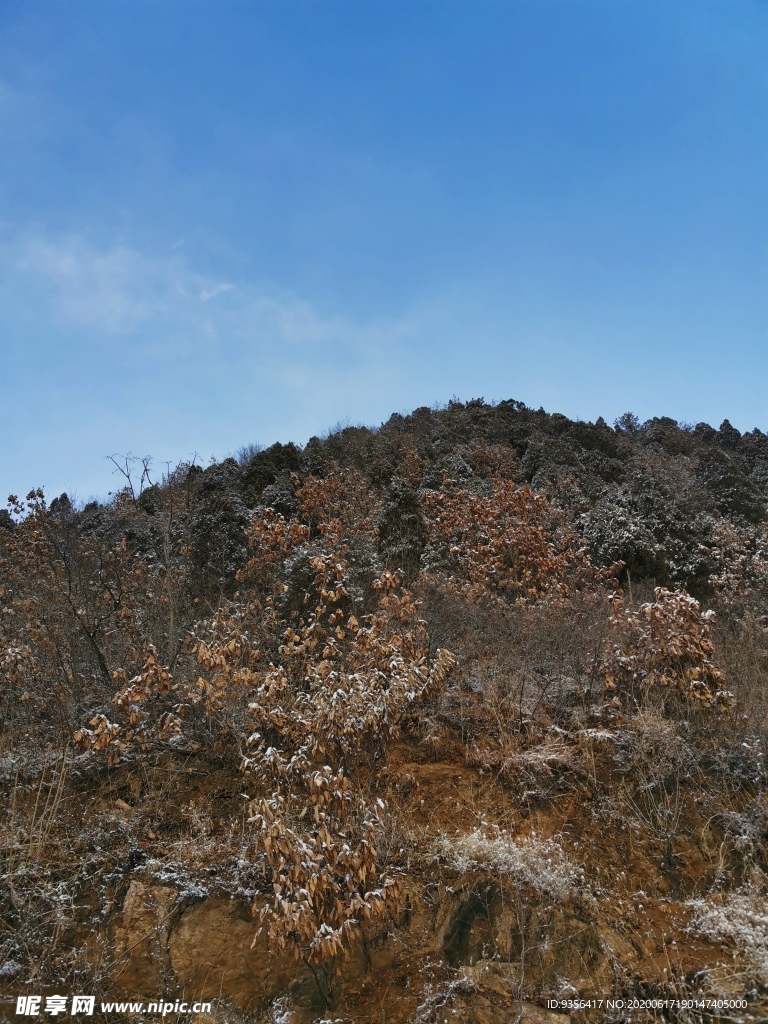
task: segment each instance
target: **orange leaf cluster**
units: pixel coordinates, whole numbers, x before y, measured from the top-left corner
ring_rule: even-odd
[[[655,686],[668,687],[685,697],[708,707],[716,703],[727,704],[731,697],[725,686],[723,674],[715,662],[715,650],[712,637],[713,611],[701,613],[699,602],[684,591],[671,592],[664,588],[655,588],[655,602],[648,602],[636,609],[626,606],[620,594],[610,595],[613,606],[612,625],[620,632],[620,642],[611,644],[603,664],[602,673],[607,691],[628,694],[639,700],[648,689]]]
[[[506,479],[495,478],[490,494],[477,494],[459,488],[448,480],[440,491],[425,492],[422,501],[432,551],[432,573],[449,578],[456,590],[466,599],[472,601],[489,597],[503,598],[515,602],[565,599],[576,589],[595,587],[611,577],[613,570],[600,571],[590,563],[580,539],[574,531],[559,525],[555,511],[546,496]]]
[[[303,958],[311,965],[329,964],[346,955],[350,941],[368,922],[379,920],[398,908],[403,885],[398,877],[384,878],[379,886],[370,887],[378,877],[376,836],[381,824],[374,814],[363,822],[359,838],[352,844],[328,823],[324,813],[316,830],[300,832],[286,826],[284,801],[278,796],[258,802],[251,819],[261,830],[256,850],[262,850],[271,871],[274,895],[273,902],[262,909],[259,915],[267,924],[271,938],[279,948]]]
[[[296,491],[296,496],[300,502],[302,519],[309,525],[311,538],[319,536],[329,548],[343,555],[350,537],[364,537],[374,543],[376,538],[374,524],[381,504],[373,494],[367,480],[357,471],[351,469],[332,473],[324,478],[319,478],[309,475]]]
[[[115,694],[111,702],[124,711],[124,724],[111,723],[103,714],[96,715],[89,723],[90,729],[82,728],[74,733],[75,742],[83,749],[89,749],[105,754],[107,763],[116,764],[124,753],[135,748],[146,750],[156,741],[166,742],[181,734],[181,718],[169,710],[156,715],[152,715],[152,706],[156,698],[163,697],[173,690],[171,673],[159,662],[156,647],[148,645],[142,670]],[[125,679],[125,674],[118,670],[115,674],[116,679]]]

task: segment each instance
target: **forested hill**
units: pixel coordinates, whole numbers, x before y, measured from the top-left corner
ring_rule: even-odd
[[[29,992],[98,992],[105,998],[213,998],[215,1024],[310,1024],[331,1019],[366,1024],[488,1024],[521,1019],[568,1024],[543,1009],[547,999],[633,998],[708,999],[764,1020],[768,973],[768,436],[625,415],[614,425],[574,421],[511,401],[490,405],[480,400],[393,416],[379,428],[345,427],[307,443],[252,447],[207,468],[185,463],[157,478],[149,461],[113,456],[119,487],[107,503],[74,507],[66,495],[12,497],[0,524],[0,1020]]]
[[[710,577],[718,571],[724,523],[748,529],[764,521],[768,504],[768,436],[757,429],[743,435],[726,420],[716,429],[703,422],[694,426],[663,417],[641,422],[629,412],[609,427],[602,418],[590,423],[531,409],[513,399],[492,404],[477,400],[436,409],[421,408],[406,416],[395,414],[378,429],[347,426],[304,446],[277,443],[264,450],[248,445],[238,455],[207,467],[181,464],[170,477],[183,505],[198,571],[211,585],[215,578],[226,590],[231,584],[253,508],[271,507],[288,518],[297,515],[296,487],[309,475],[321,478],[333,469],[354,468],[392,504],[412,502],[411,492],[439,489],[446,478],[469,490],[480,491],[496,476],[545,492],[570,515],[594,562],[606,566],[621,561],[634,579],[654,579],[658,584],[682,586],[701,598],[710,592]],[[132,476],[130,493],[137,499],[127,513],[125,500],[104,506],[93,503],[74,513],[65,495],[50,504],[54,515],[72,520],[83,531],[113,535],[123,529],[129,541],[141,547],[157,543],[163,486],[151,486],[152,471],[142,480],[142,463],[120,461]],[[13,526],[8,512],[0,525]]]

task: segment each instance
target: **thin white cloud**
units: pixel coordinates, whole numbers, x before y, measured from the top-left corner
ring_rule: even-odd
[[[313,363],[320,359],[330,367],[353,366],[377,361],[418,333],[418,319],[412,316],[359,322],[344,316],[322,314],[314,305],[289,292],[270,291],[253,283],[220,281],[196,272],[176,249],[172,255],[146,253],[123,243],[101,248],[80,237],[54,237],[36,232],[0,242],[0,277],[14,280],[14,297],[6,284],[9,301],[27,304],[35,320],[84,332],[96,343],[121,342],[159,354],[179,355],[217,352],[243,365],[258,354],[261,366],[282,377],[281,365],[295,359],[298,350]]]
[[[234,285],[230,283],[223,283],[211,289],[203,289],[200,294],[200,299],[204,302],[206,302],[217,297],[223,293],[234,289]]]
[[[168,283],[167,273],[157,273],[162,269],[155,264],[151,268],[130,249],[121,246],[105,251],[98,251],[77,240],[55,242],[38,237],[26,240],[16,253],[15,268],[31,284],[36,283],[53,307],[53,312],[59,317],[73,324],[109,334],[117,334],[132,330],[160,309]]]
[[[227,281],[197,272],[177,248],[165,254],[143,252],[124,243],[101,247],[81,237],[15,231],[0,222],[0,398],[11,417],[25,415],[25,395],[37,395],[43,410],[36,434],[28,429],[22,442],[0,458],[0,481],[8,491],[25,486],[30,474],[53,492],[65,486],[62,466],[99,466],[105,451],[139,450],[170,458],[184,457],[191,450],[220,453],[250,437],[304,439],[347,415],[369,420],[409,401],[403,396],[418,388],[412,360],[425,318],[408,316],[364,320],[321,311],[317,305],[293,294],[243,280]],[[109,489],[94,482],[98,474],[91,468],[76,475],[85,491]],[[62,456],[54,459],[48,437],[57,437]],[[14,369],[3,376],[2,364]]]

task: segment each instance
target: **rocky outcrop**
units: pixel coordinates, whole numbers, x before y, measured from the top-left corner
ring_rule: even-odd
[[[558,973],[575,979],[577,992],[587,969],[593,982],[598,971],[599,947],[594,929],[584,928],[583,910],[576,905],[561,907],[546,899],[505,901],[498,890],[477,877],[456,890],[445,889],[431,908],[418,895],[396,930],[387,930],[357,942],[339,970],[346,1001],[365,1001],[378,978],[400,974],[407,960],[437,957],[448,966],[449,975],[438,986],[427,986],[419,998],[427,1022],[433,1009],[451,1006],[454,1020],[490,1024],[502,1004],[511,1014],[532,984],[537,989]],[[256,1011],[281,999],[291,1006],[295,1024],[318,1009],[317,991],[308,968],[271,948],[245,900],[214,897],[175,913],[175,890],[133,881],[113,928],[119,989],[134,996],[227,1001],[241,1010]]]
[[[185,911],[174,929],[169,942],[170,962],[178,985],[187,999],[207,999],[225,996],[238,1008],[252,1008],[273,1000],[284,991],[311,987],[313,983],[308,971],[269,950],[265,933],[258,933],[258,924],[252,918],[249,906],[239,901],[212,898]]]
[[[171,982],[167,952],[168,942],[177,895],[173,888],[147,884],[134,879],[130,884],[122,909],[113,923],[111,934],[114,956],[112,965],[114,980],[119,989],[134,998],[142,997],[157,998],[166,990]]]

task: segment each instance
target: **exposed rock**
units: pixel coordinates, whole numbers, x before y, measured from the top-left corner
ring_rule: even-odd
[[[176,895],[175,890],[169,887],[150,885],[134,880],[130,883],[121,913],[117,916],[112,934],[114,954],[114,976],[117,987],[133,997],[157,997],[163,990],[169,980],[167,946]]]
[[[223,996],[240,1008],[257,1007],[275,998],[293,983],[312,997],[314,982],[306,969],[268,949],[266,933],[257,934],[260,925],[251,917],[249,904],[212,898],[185,911],[171,936],[169,946],[170,960],[177,982],[187,998],[204,999]]]

